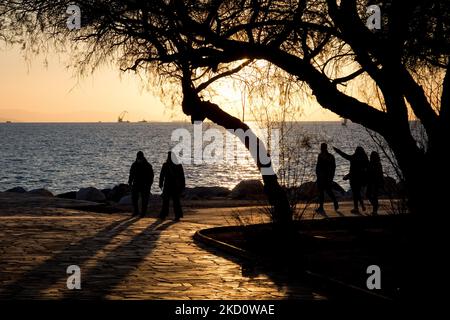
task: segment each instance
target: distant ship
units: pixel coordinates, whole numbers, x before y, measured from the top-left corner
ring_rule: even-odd
[[[140,121],[138,122],[140,123],[147,123],[148,121],[144,119]]]
[[[118,123],[129,123],[128,119],[126,122],[124,119],[127,113],[128,113],[127,111],[123,111],[118,117]]]
[[[6,121],[6,123],[13,123],[10,121]]]

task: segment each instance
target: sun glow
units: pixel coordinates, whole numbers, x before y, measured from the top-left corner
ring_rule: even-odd
[[[18,48],[2,47],[0,51],[0,96],[2,97],[0,105],[0,121],[33,122],[116,122],[119,114],[124,110],[128,111],[127,120],[132,122],[144,120],[149,121],[183,121],[188,118],[183,115],[179,106],[165,106],[158,97],[142,88],[142,80],[130,73],[122,73],[110,66],[105,66],[82,79],[77,79],[72,72],[66,68],[63,62],[65,57],[50,54],[47,59],[48,65],[42,66],[43,57],[37,57],[27,64]],[[249,68],[245,68],[235,77],[229,77],[221,79],[214,83],[206,90],[202,92],[204,98],[218,104],[221,108],[235,116],[248,121],[252,119],[252,108],[261,104],[257,101],[251,101],[250,94],[254,88],[245,85],[242,80],[249,79],[253,71]],[[337,116],[323,111],[319,106],[305,105],[304,109],[310,114],[315,111],[313,118],[303,117],[299,120],[338,120]],[[257,61],[252,64],[258,70],[262,70],[267,67],[267,63],[263,61]]]

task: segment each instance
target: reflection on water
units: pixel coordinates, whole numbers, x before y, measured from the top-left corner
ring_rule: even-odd
[[[81,187],[90,186],[105,188],[127,181],[129,167],[138,150],[143,150],[149,160],[153,165],[157,178],[162,164],[166,157],[166,152],[178,142],[171,141],[171,133],[178,128],[185,128],[192,132],[192,125],[185,123],[129,123],[53,124],[14,124],[0,124],[0,134],[2,141],[0,148],[0,190],[4,190],[17,186],[22,186],[28,189],[44,187],[56,193],[77,190]],[[235,155],[240,161],[224,162],[216,164],[197,164],[185,165],[187,187],[217,185],[233,188],[240,180],[261,178],[247,151],[241,143],[236,143]],[[315,136],[310,156],[314,156],[318,149],[317,141],[324,140],[348,152],[352,152],[357,145],[363,145],[368,151],[377,148],[364,128],[354,123],[344,127],[338,122],[331,123],[296,123],[297,132],[303,132]],[[348,185],[340,179],[348,172],[348,163],[337,155],[336,180],[347,189]],[[384,159],[386,171],[391,172],[388,162]],[[155,183],[152,192],[160,192]],[[213,125],[204,125],[205,130]]]

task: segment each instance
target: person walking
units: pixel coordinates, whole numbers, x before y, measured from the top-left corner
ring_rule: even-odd
[[[336,167],[335,158],[332,154],[328,152],[328,147],[326,143],[321,143],[321,151],[318,157],[316,167],[317,185],[319,193],[319,206],[316,212],[319,213],[325,213],[324,208],[324,204],[325,192],[327,193],[333,202],[335,211],[339,210],[339,205],[337,200],[332,189],[335,173]]]
[[[368,167],[367,182],[367,196],[372,206],[372,215],[378,215],[379,203],[378,199],[379,195],[379,191],[383,186],[384,183],[383,170],[379,154],[375,151],[373,151],[370,156],[370,159]]]
[[[335,151],[346,160],[350,161],[350,171],[348,175],[343,179],[349,179],[352,192],[353,196],[354,207],[350,213],[359,214],[359,203],[363,211],[366,210],[362,196],[362,188],[366,185],[367,181],[367,173],[369,160],[365,151],[361,146],[358,146],[355,151],[352,155],[347,154],[339,149],[335,147],[334,148]]]
[[[185,179],[183,167],[179,162],[175,154],[169,151],[168,156],[166,161],[163,165],[161,171],[159,181],[159,186],[162,190],[162,194],[163,202],[161,211],[160,216],[161,219],[165,219],[167,217],[169,210],[169,203],[172,198],[175,217],[175,221],[179,221],[183,216],[180,200],[181,194],[185,188]]]
[[[154,178],[154,174],[152,166],[147,160],[144,156],[144,152],[140,151],[137,154],[136,159],[131,166],[130,171],[128,183],[131,187],[133,208],[133,216],[136,216],[140,214],[141,217],[144,217],[147,211],[148,203],[151,187],[153,183]],[[140,213],[138,204],[139,196],[141,196],[141,201],[142,209]]]

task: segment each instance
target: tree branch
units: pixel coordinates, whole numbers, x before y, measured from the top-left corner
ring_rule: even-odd
[[[224,49],[224,54],[229,54],[243,58],[251,57],[255,59],[263,59],[268,61],[295,76],[300,80],[305,82],[309,85],[320,104],[324,107],[334,112],[343,117],[367,127],[382,134],[385,132],[385,124],[387,119],[385,113],[376,109],[371,106],[341,92],[335,86],[324,74],[314,68],[311,64],[296,56],[276,48],[267,48],[266,46],[252,45],[244,42],[231,40],[214,39],[215,44]]]
[[[241,64],[237,67],[224,72],[216,75],[212,77],[208,80],[198,85],[196,91],[200,92],[208,87],[209,85],[223,77],[229,76],[238,72],[250,64],[254,60],[248,60]]]
[[[348,75],[343,77],[337,78],[331,81],[331,83],[335,85],[340,84],[342,84],[354,79],[355,78],[364,73],[366,71],[362,68]]]
[[[440,116],[440,120],[441,126],[446,127],[449,132],[450,130],[448,129],[450,125],[450,58],[447,65],[446,74],[444,78],[442,94],[441,101]]]

